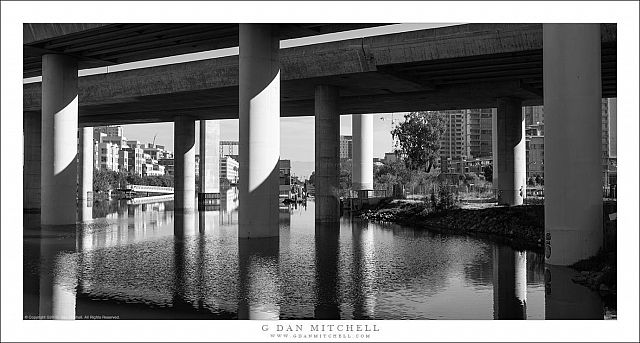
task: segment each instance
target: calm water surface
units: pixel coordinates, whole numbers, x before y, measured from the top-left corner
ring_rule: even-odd
[[[234,193],[223,202],[221,210],[186,214],[174,213],[172,202],[132,205],[125,201],[96,204],[93,208],[94,219],[76,227],[40,230],[35,217],[25,215],[24,262],[24,315],[36,318],[89,318],[99,316],[126,319],[207,319],[306,319],[319,318],[354,319],[488,319],[511,318],[545,319],[544,257],[534,252],[519,252],[495,243],[468,237],[442,235],[392,224],[381,224],[343,217],[339,226],[316,226],[314,222],[314,202],[280,209],[280,238],[237,241],[237,201]],[[174,229],[184,237],[174,237]]]

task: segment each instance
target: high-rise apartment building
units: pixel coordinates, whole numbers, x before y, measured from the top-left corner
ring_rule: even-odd
[[[220,141],[219,150],[220,148],[220,158],[222,158],[228,156],[238,156],[239,154],[239,142],[237,141]]]
[[[467,149],[466,150],[466,156],[468,159],[477,158],[484,158],[492,156],[492,117],[496,112],[496,108],[489,108],[487,109],[472,109],[466,110],[466,122],[465,129]]]
[[[340,138],[340,159],[352,159],[353,153],[353,141],[352,136],[347,136],[341,135]]]
[[[466,143],[467,134],[466,119],[466,110],[456,110],[452,111],[438,111],[445,118],[445,131],[441,136],[439,141],[440,147],[440,155],[442,171],[444,172],[448,172],[448,167],[452,161],[459,160],[468,156],[468,147]]]

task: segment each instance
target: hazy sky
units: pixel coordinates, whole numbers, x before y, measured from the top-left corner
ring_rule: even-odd
[[[314,155],[314,117],[295,117],[293,118],[281,118],[281,158],[292,160],[292,173],[307,178],[313,169]],[[281,41],[281,48],[322,43],[326,42],[431,28],[453,25],[453,23],[445,24],[400,24],[307,37]],[[79,72],[80,76],[133,69],[234,55],[238,55],[238,47],[169,57],[85,70]],[[156,135],[156,144],[165,145],[168,149],[173,151],[173,123],[164,123],[123,125],[124,134],[129,139],[136,139],[144,143],[152,142]],[[384,157],[384,153],[392,151],[392,141],[390,133],[392,125],[392,116],[396,122],[403,117],[403,113],[390,114],[375,114],[374,125],[374,157]],[[238,140],[238,119],[233,120],[221,120],[221,140]],[[351,115],[342,115],[340,122],[340,135],[351,135]],[[41,81],[40,77],[24,79],[25,83]],[[196,121],[196,130],[200,127]]]

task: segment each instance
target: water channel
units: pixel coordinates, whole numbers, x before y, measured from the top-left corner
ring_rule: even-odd
[[[188,214],[174,213],[172,201],[132,205],[125,200],[96,203],[93,208],[93,219],[77,226],[51,229],[39,227],[36,215],[25,215],[24,242],[24,318],[83,319],[103,318],[138,319],[491,319],[545,319],[545,276],[544,255],[529,251],[516,251],[507,246],[478,238],[444,235],[397,225],[368,222],[344,216],[338,226],[315,226],[313,202],[280,208],[280,238],[271,239],[237,240],[237,191],[229,190],[219,211],[205,211]],[[584,312],[584,306],[597,313],[602,306],[596,294],[585,289],[577,306],[562,300],[561,311]]]

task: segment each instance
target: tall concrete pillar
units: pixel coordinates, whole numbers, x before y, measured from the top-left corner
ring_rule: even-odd
[[[272,237],[279,235],[278,223],[280,128],[280,81],[279,58],[279,39],[276,26],[267,24],[239,24],[239,139],[240,165],[239,234],[239,238]]]
[[[24,149],[23,172],[23,210],[26,212],[40,212],[41,194],[41,164],[42,116],[40,111],[36,112],[24,113],[23,120],[23,143]]]
[[[496,131],[498,164],[497,168],[499,176],[498,185],[498,203],[509,206],[521,205],[526,195],[526,155],[524,118],[522,113],[521,100],[514,98],[499,98],[498,101]]]
[[[198,195],[198,206],[199,210],[206,210],[219,208],[220,202],[220,172],[219,160],[220,122],[212,120],[200,120],[200,161],[199,165],[200,191]]]
[[[545,233],[546,262],[555,265],[568,265],[596,254],[602,245],[603,233],[603,207],[601,153],[601,46],[600,24],[543,24],[543,52],[545,131]]]
[[[47,54],[42,57],[42,107],[41,192],[41,223],[45,225],[55,225],[74,224],[76,220],[77,172],[78,89],[78,72],[76,60],[70,57],[61,55]]]
[[[336,86],[318,85],[315,91],[315,185],[316,192],[315,207],[315,221],[324,223],[338,222],[340,217],[339,184],[340,154],[339,140],[340,122],[338,107],[339,94]]]
[[[94,151],[93,134],[93,127],[84,127],[79,129],[80,142],[79,143],[79,159],[80,161],[78,171],[78,199],[79,219],[83,221],[90,220],[92,219],[93,193]]]
[[[373,190],[373,116],[366,114],[353,114],[352,119],[353,147],[352,184],[353,190],[358,192],[358,197],[368,197],[368,191]]]
[[[194,118],[187,116],[176,116],[174,120],[174,147],[175,151],[174,164],[174,210],[187,212],[195,210],[195,200],[196,196],[195,191],[195,122]]]
[[[493,162],[492,171],[492,188],[497,196],[499,178],[498,171],[498,152],[497,129],[497,124],[498,118],[497,113],[497,109],[493,107],[492,112],[492,158]]]
[[[516,251],[509,247],[505,246],[494,246],[493,251],[493,279],[494,319],[527,319],[526,310],[527,275],[526,262],[526,251]]]

